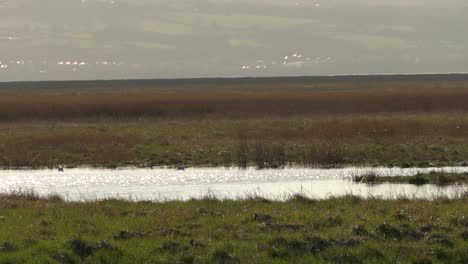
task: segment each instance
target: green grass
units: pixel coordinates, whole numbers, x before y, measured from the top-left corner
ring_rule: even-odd
[[[137,203],[114,200],[84,203],[65,203],[56,198],[51,200],[38,199],[32,192],[28,196],[20,195],[0,196],[0,263],[56,263],[58,259],[63,263],[396,263],[465,263],[468,259],[468,219],[468,195],[454,201],[443,199],[432,201],[402,199],[393,201],[373,199],[365,200],[355,197],[334,198],[318,201],[296,196],[285,202],[274,202],[256,198],[240,201],[221,201],[210,199],[160,203],[142,202]]]
[[[468,173],[457,174],[453,173],[442,173],[434,172],[427,174],[420,174],[413,176],[382,177],[379,177],[374,175],[370,175],[359,177],[354,178],[354,181],[358,182],[367,183],[406,183],[418,185],[429,184],[443,185],[460,184],[468,184]]]

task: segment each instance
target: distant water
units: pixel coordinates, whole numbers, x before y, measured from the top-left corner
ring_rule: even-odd
[[[270,199],[282,200],[299,193],[312,198],[322,199],[333,196],[341,196],[351,194],[363,197],[379,197],[387,199],[402,197],[431,199],[439,197],[446,197],[453,198],[467,190],[467,186],[456,186],[440,187],[432,185],[417,186],[406,184],[380,184],[376,185],[358,184],[351,181],[352,177],[373,174],[380,176],[408,176],[435,171],[459,173],[468,172],[468,167],[420,168],[380,168],[350,167],[349,168],[331,169],[292,168],[282,169],[258,170],[251,168],[246,170],[218,168],[195,168],[184,171],[178,171],[174,169],[133,169],[129,168],[121,169],[65,169],[65,173],[54,170],[6,170],[0,171],[0,191],[5,192],[21,189],[32,189],[42,196],[57,194],[70,201],[79,201],[108,198],[116,198],[136,200],[184,200],[192,198],[200,198],[208,195],[218,198],[240,199],[255,195]]]

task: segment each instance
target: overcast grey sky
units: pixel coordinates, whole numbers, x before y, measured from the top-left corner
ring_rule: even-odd
[[[468,72],[468,56],[467,49],[468,1],[451,0],[247,0],[17,0],[0,0],[0,81],[23,80],[164,78],[310,75],[453,72]]]

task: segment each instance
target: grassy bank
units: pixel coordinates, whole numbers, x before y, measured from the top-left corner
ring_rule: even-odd
[[[279,167],[290,164],[331,166],[338,165],[402,166],[402,167],[438,165],[463,165],[468,159],[468,115],[461,113],[440,113],[436,114],[418,113],[396,114],[306,115],[298,115],[287,117],[270,116],[243,118],[210,118],[115,120],[110,119],[71,121],[47,121],[0,123],[0,167],[29,167],[52,166],[60,164],[71,165],[86,165],[111,167],[120,166],[141,166],[146,167],[163,165],[214,166],[241,166],[245,163],[260,167]]]
[[[288,202],[274,202],[255,198],[243,201],[220,201],[209,199],[161,203],[140,202],[136,203],[113,200],[89,203],[65,203],[58,198],[40,199],[31,194],[0,196],[0,262],[5,263],[217,263],[394,263],[466,263],[468,259],[468,206],[468,196],[455,200],[403,200],[389,201],[374,199],[365,200],[355,197],[333,198],[321,201],[310,200],[299,196],[293,197]]]
[[[353,180],[356,182],[376,184],[379,183],[406,183],[418,185],[429,184],[434,184],[442,186],[446,185],[457,184],[468,184],[468,173],[459,174],[451,173],[439,173],[435,172],[428,174],[420,174],[413,176],[384,177],[380,177],[373,175],[364,176],[360,177],[355,177]]]

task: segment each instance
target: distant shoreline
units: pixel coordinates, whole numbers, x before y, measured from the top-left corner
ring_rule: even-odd
[[[265,84],[277,82],[289,83],[304,82],[332,82],[355,81],[435,81],[459,81],[468,80],[468,73],[431,73],[411,74],[369,74],[335,75],[299,76],[255,77],[211,77],[189,78],[176,78],[132,79],[112,79],[78,80],[20,81],[10,81],[0,82],[0,89],[9,88],[20,86],[23,88],[34,87],[45,87],[52,88],[56,87],[65,88],[75,87],[77,85],[81,86],[92,85],[99,85],[100,87],[113,86],[123,87],[132,85],[170,85],[193,84],[207,84],[220,83],[243,84]]]

